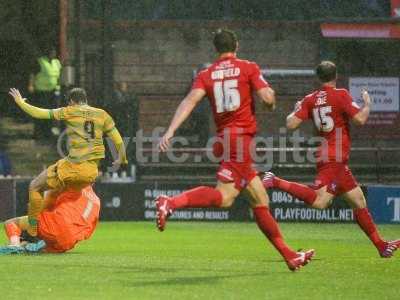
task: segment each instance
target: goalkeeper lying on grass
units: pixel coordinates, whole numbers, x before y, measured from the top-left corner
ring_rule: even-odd
[[[40,252],[55,253],[61,253],[73,249],[78,242],[90,238],[94,231],[98,222],[100,209],[100,201],[90,185],[81,191],[69,190],[62,192],[56,199],[52,198],[50,192],[45,195],[44,207],[38,218],[38,237],[40,240],[34,243],[30,243],[24,242],[24,235],[29,225],[27,216],[20,217],[8,220],[4,224],[5,229],[9,242],[8,246],[0,247],[0,254],[36,253]]]

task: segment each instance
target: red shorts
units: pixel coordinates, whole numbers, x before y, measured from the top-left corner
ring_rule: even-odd
[[[322,187],[327,186],[327,191],[334,195],[339,195],[350,191],[358,186],[358,184],[352,173],[350,169],[346,163],[342,163],[330,162],[317,166],[317,175],[315,179],[314,185],[312,187],[317,190]]]
[[[218,141],[214,143],[213,150],[215,157],[222,158],[217,174],[217,179],[222,182],[227,183],[234,182],[236,189],[241,190],[246,187],[251,180],[257,175],[257,171],[253,167],[253,161],[252,156],[254,144],[252,143],[254,135],[252,134],[243,134],[231,133],[228,138],[221,136]]]

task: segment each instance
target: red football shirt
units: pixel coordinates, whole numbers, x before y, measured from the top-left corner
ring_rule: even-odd
[[[351,146],[350,125],[350,121],[360,110],[356,103],[352,101],[350,94],[346,89],[339,89],[324,85],[322,88],[306,96],[302,101],[295,114],[299,118],[303,120],[312,119],[320,137],[324,138],[324,142],[322,142],[317,152],[317,161],[321,163],[326,162],[342,162],[347,163],[349,157]]]
[[[232,57],[227,57],[218,60],[209,67],[198,74],[193,84],[192,89],[204,89],[212,107],[214,118],[217,128],[217,132],[221,134],[224,129],[228,129],[232,132],[255,133],[257,128],[255,114],[255,108],[253,96],[253,92],[270,85],[264,80],[256,63]]]

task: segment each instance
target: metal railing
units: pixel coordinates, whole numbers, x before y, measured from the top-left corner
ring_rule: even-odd
[[[361,153],[367,153],[366,157],[361,159],[355,160],[350,159],[350,165],[357,173],[361,178],[366,178],[365,181],[378,183],[395,182],[400,182],[400,147],[351,147],[351,154],[356,157]],[[197,170],[201,169],[210,168],[217,166],[217,162],[203,161],[195,161],[181,162],[177,163],[172,161],[152,162],[138,163],[141,168],[170,169],[168,170],[181,168]],[[313,147],[290,147],[286,148],[272,147],[261,147],[256,149],[256,153],[265,153],[270,152],[274,154],[284,152],[288,153],[301,152],[310,152],[315,153],[317,148]],[[315,163],[309,162],[302,163],[285,162],[280,161],[272,164],[272,169],[298,169],[315,169]],[[193,155],[202,155],[213,150],[210,148],[198,148],[189,147],[185,148],[174,148],[167,151],[179,154],[187,153]],[[158,152],[158,148],[145,148],[140,150],[144,155]],[[191,171],[191,175],[195,176],[195,171]],[[169,173],[168,176],[173,176],[174,173]]]

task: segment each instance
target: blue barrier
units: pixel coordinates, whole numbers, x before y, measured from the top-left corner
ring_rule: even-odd
[[[389,223],[400,224],[400,187],[376,186],[368,186],[367,190],[368,192],[368,199],[367,201],[369,209],[376,223]]]

